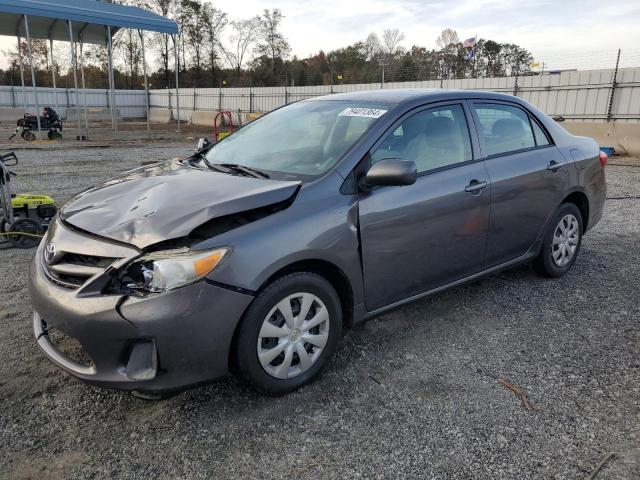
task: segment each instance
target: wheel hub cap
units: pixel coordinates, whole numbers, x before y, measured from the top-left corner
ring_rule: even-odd
[[[264,319],[257,340],[257,354],[261,365],[268,374],[279,379],[286,379],[296,377],[309,369],[317,362],[327,343],[330,323],[329,314],[325,304],[315,295],[308,293],[299,293],[289,296],[279,302]]]
[[[579,223],[576,217],[572,214],[568,214],[561,219],[554,232],[551,252],[554,263],[559,267],[565,267],[574,257],[579,243],[580,235]]]

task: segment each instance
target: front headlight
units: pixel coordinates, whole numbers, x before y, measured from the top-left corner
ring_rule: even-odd
[[[229,248],[217,248],[219,249],[205,251],[175,250],[157,252],[141,257],[128,266],[123,279],[126,287],[132,290],[140,290],[157,293],[175,289],[198,281],[215,269],[229,252]]]

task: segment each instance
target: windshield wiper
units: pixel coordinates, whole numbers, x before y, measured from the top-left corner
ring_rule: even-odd
[[[222,164],[209,164],[211,167],[216,168],[222,171],[225,169],[228,171],[233,171],[240,172],[253,177],[258,178],[267,179],[271,177],[268,174],[259,170],[237,164],[232,164],[224,163]]]
[[[233,170],[224,166],[220,164],[212,164],[208,162],[205,156],[201,154],[202,158],[202,159],[207,166],[212,169],[223,173],[230,174],[231,174]]]

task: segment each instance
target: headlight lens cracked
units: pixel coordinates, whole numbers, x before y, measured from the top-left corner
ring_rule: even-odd
[[[186,249],[155,252],[144,256],[133,262],[127,269],[125,276],[126,287],[132,290],[140,290],[148,292],[157,293],[168,291],[196,282],[204,277],[216,268],[229,252],[230,248],[218,248],[214,250],[200,251],[193,251]]]

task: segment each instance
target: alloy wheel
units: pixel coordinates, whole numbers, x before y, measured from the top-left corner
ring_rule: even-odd
[[[316,296],[310,293],[296,293],[285,298],[272,308],[263,321],[257,340],[257,352],[260,363],[265,371],[270,375],[279,379],[289,379],[297,376],[307,371],[317,362],[328,341],[330,323],[329,312],[325,304]]]

